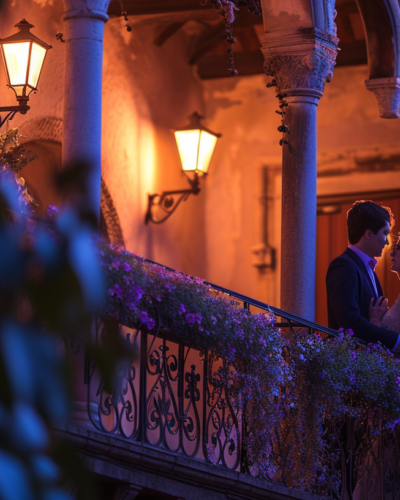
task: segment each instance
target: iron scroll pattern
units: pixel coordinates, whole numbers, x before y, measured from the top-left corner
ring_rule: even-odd
[[[204,358],[205,401],[204,410],[205,414],[203,432],[203,453],[207,462],[233,470],[237,470],[241,465],[242,451],[242,417],[243,413],[240,395],[236,390],[234,382],[232,363],[210,355]]]
[[[92,424],[98,431],[207,462],[230,470],[239,471],[272,483],[291,486],[291,472],[296,464],[291,461],[291,448],[282,439],[282,431],[271,436],[271,442],[262,465],[249,463],[247,455],[248,430],[246,426],[244,404],[234,382],[233,366],[228,360],[219,358],[209,353],[204,354],[170,337],[159,337],[121,327],[120,333],[132,341],[136,338],[140,354],[131,362],[119,366],[118,373],[120,391],[115,394],[108,394],[93,362],[85,355],[85,383],[87,387],[87,413]],[[324,463],[326,472],[331,479],[321,495],[338,500],[400,500],[400,431],[398,426],[393,429],[386,428],[382,413],[367,414],[362,418],[346,417],[340,420],[327,414],[321,434],[325,442]],[[102,323],[96,322],[96,338],[101,343]],[[69,348],[73,354],[80,355],[84,349]]]
[[[146,359],[141,359],[145,364],[146,388],[145,414],[144,418],[145,424],[144,441],[154,446],[161,447],[174,452],[180,452],[190,458],[196,457],[200,448],[201,431],[199,407],[199,403],[201,396],[199,386],[200,374],[196,372],[196,363],[190,362],[191,354],[191,347],[186,347],[181,343],[169,342],[165,339],[159,339],[158,344],[152,343],[148,350],[145,344],[148,339],[144,338],[142,353],[147,351]]]
[[[138,342],[140,355],[130,363],[119,366],[117,375],[121,389],[117,395],[107,393],[93,361],[86,356],[85,363],[85,382],[87,386],[87,412],[92,425],[99,431],[184,455],[189,458],[195,458],[233,470],[241,469],[242,447],[242,426],[240,398],[230,386],[233,379],[231,374],[232,368],[229,362],[217,358],[209,354],[205,355],[177,341],[150,335],[144,332],[133,332],[121,326],[121,334]],[[102,325],[97,323],[96,339],[101,343]]]
[[[100,377],[92,359],[86,353],[85,358],[85,383],[87,386],[87,410],[90,421],[94,427],[102,432],[121,436],[128,439],[135,440],[139,434],[139,408],[137,378],[137,371],[138,367],[134,361],[131,363],[122,363],[117,367],[116,380],[119,391],[112,394],[105,390],[104,383]],[[102,336],[104,332],[104,326],[100,320],[96,319],[93,326],[95,338],[98,343],[102,343]],[[135,336],[130,332],[124,332],[120,326],[120,334],[124,335],[128,340],[133,341],[137,336],[137,331]]]

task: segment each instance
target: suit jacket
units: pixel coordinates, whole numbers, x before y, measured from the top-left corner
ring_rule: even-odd
[[[369,321],[369,306],[371,297],[377,297],[369,275],[361,259],[348,247],[343,254],[332,261],[327,272],[326,281],[328,304],[328,326],[333,329],[338,330],[339,328],[352,329],[356,337],[372,343],[379,341],[390,349],[394,347],[398,338],[398,333],[378,327]],[[377,289],[379,296],[383,295],[382,289],[376,274],[374,273]]]

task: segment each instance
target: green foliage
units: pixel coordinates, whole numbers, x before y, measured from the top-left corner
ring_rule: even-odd
[[[25,179],[19,175],[22,169],[30,162],[37,158],[28,151],[24,149],[19,140],[18,128],[14,128],[4,134],[0,135],[0,166],[2,178],[5,173],[9,173],[14,179],[18,187],[19,199],[22,209],[33,208],[36,204],[33,198],[28,192],[25,182]]]

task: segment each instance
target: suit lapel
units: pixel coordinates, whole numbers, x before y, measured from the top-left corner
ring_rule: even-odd
[[[371,293],[371,296],[373,296],[377,299],[376,293],[370,277],[367,270],[366,270],[365,266],[359,257],[350,249],[348,247],[345,251],[354,261],[360,270],[366,284],[369,288]],[[381,288],[380,287],[380,283],[374,271],[374,276],[376,281],[377,289]],[[378,286],[379,283],[379,288]]]
[[[376,273],[374,272],[375,281],[378,293],[378,296],[382,296],[384,295],[383,292],[380,282]]]

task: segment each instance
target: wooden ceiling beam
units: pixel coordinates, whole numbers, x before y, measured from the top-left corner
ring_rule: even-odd
[[[188,61],[191,65],[195,63],[204,55],[212,49],[216,45],[222,41],[226,38],[226,34],[225,27],[222,23],[218,23],[217,25],[211,26],[207,28],[197,40],[196,46],[190,57]]]
[[[228,54],[224,55],[208,55],[199,59],[197,65],[199,77],[203,79],[223,78],[229,76],[228,67]],[[337,67],[346,66],[353,66],[367,64],[366,42],[362,40],[345,43],[340,44],[341,50],[337,57]],[[255,51],[233,53],[236,68],[239,72],[239,76],[245,76],[259,74],[263,73],[264,62],[261,50]]]
[[[185,21],[178,21],[180,22],[176,22],[169,25],[156,37],[154,41],[155,45],[160,46],[161,46],[172,36],[185,24]]]
[[[122,0],[123,6],[128,15],[146,15],[172,13],[179,13],[180,12],[201,10],[213,8],[209,1],[205,6],[201,6],[201,0]],[[111,0],[108,11],[109,16],[121,16],[121,5],[119,0]]]

